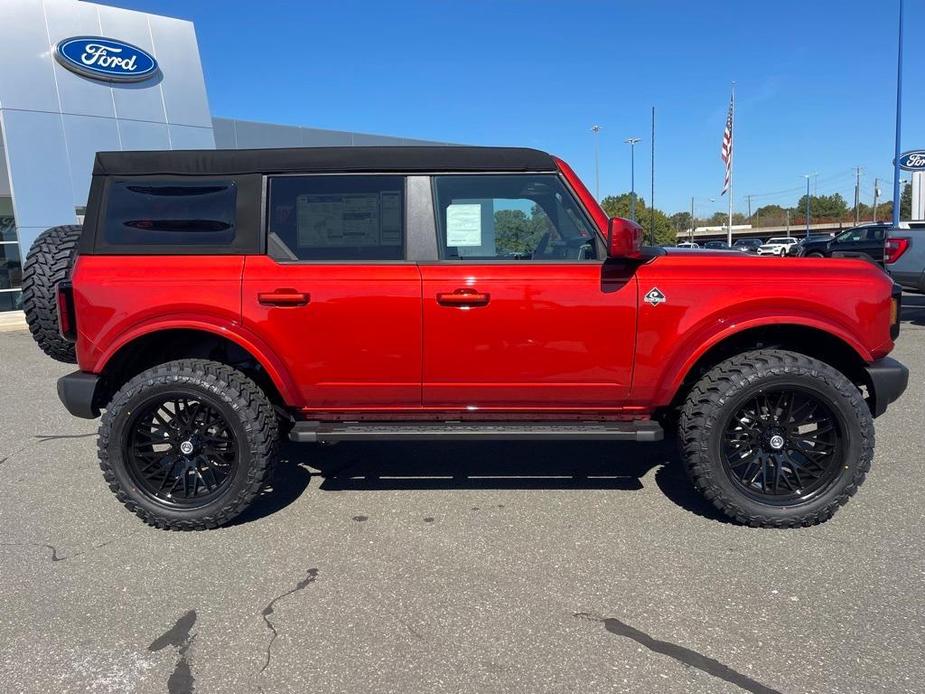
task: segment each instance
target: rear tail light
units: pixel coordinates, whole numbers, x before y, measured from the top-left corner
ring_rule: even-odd
[[[76,337],[76,324],[74,307],[72,286],[70,282],[64,281],[57,284],[56,295],[57,308],[59,327],[59,332],[63,338],[73,341]]]
[[[908,248],[910,239],[906,237],[891,237],[886,239],[884,250],[884,260],[886,264],[890,264],[896,262],[905,252]]]

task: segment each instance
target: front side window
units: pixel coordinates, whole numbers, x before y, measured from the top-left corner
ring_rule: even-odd
[[[864,240],[866,229],[854,229],[845,232],[837,238],[839,242],[858,242]]]
[[[322,176],[290,176],[269,178],[268,227],[268,249],[271,256],[284,260],[323,261],[403,260],[404,256],[404,178],[400,176],[326,175]]]
[[[595,230],[556,174],[524,174],[520,175],[478,175],[438,176],[434,178],[436,205],[442,258],[449,260],[557,261],[594,260],[598,255]]]
[[[234,240],[237,191],[235,182],[226,180],[204,180],[187,181],[142,179],[136,180],[114,180],[110,183],[106,203],[104,234],[106,244],[117,246],[203,246],[228,244]]]

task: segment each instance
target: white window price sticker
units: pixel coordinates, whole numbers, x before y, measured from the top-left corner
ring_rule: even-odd
[[[481,204],[452,204],[448,206],[446,222],[447,247],[478,247],[482,245],[481,210]]]

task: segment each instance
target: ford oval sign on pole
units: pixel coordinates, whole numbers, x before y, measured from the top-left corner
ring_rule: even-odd
[[[899,158],[899,164],[901,169],[908,171],[925,171],[925,150],[915,150],[902,153]]]
[[[158,64],[154,57],[137,46],[120,41],[101,37],[82,36],[68,38],[58,42],[55,48],[55,57],[62,66],[80,75],[98,80],[118,82],[132,82],[144,80],[154,75],[158,69]]]

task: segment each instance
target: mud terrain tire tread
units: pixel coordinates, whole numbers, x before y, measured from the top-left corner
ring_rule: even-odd
[[[682,407],[679,425],[679,438],[684,466],[691,482],[715,507],[737,522],[756,527],[788,528],[813,525],[826,521],[858,491],[871,467],[875,440],[873,421],[870,411],[857,387],[841,373],[827,364],[799,353],[774,348],[743,353],[721,362],[704,375],[693,387]],[[857,442],[855,464],[845,461],[849,471],[838,479],[831,490],[805,505],[787,507],[784,512],[768,513],[766,509],[774,509],[740,494],[728,493],[729,488],[717,483],[717,476],[725,474],[722,464],[710,454],[710,432],[716,427],[721,427],[727,412],[726,403],[743,389],[775,376],[812,380],[835,391],[847,415],[848,435]]]
[[[265,393],[250,379],[238,370],[224,364],[202,359],[184,359],[158,365],[136,376],[123,385],[113,397],[101,420],[98,439],[99,463],[105,479],[118,500],[148,524],[161,529],[184,531],[210,529],[225,525],[246,509],[271,480],[277,459],[278,441],[277,416]],[[124,481],[128,475],[116,473],[116,466],[121,466],[120,472],[125,471],[121,455],[112,456],[111,445],[121,445],[113,440],[114,426],[119,418],[127,415],[134,402],[151,388],[171,384],[203,389],[222,400],[234,410],[246,435],[246,440],[238,443],[248,451],[244,483],[230,488],[227,498],[221,498],[219,507],[207,513],[176,512],[168,508],[153,510],[150,504],[140,503]]]
[[[23,268],[22,302],[28,327],[37,344],[50,357],[64,363],[76,363],[75,345],[61,336],[59,332],[56,287],[59,282],[69,278],[76,258],[82,227],[78,225],[64,225],[49,228],[39,235],[28,252]]]

